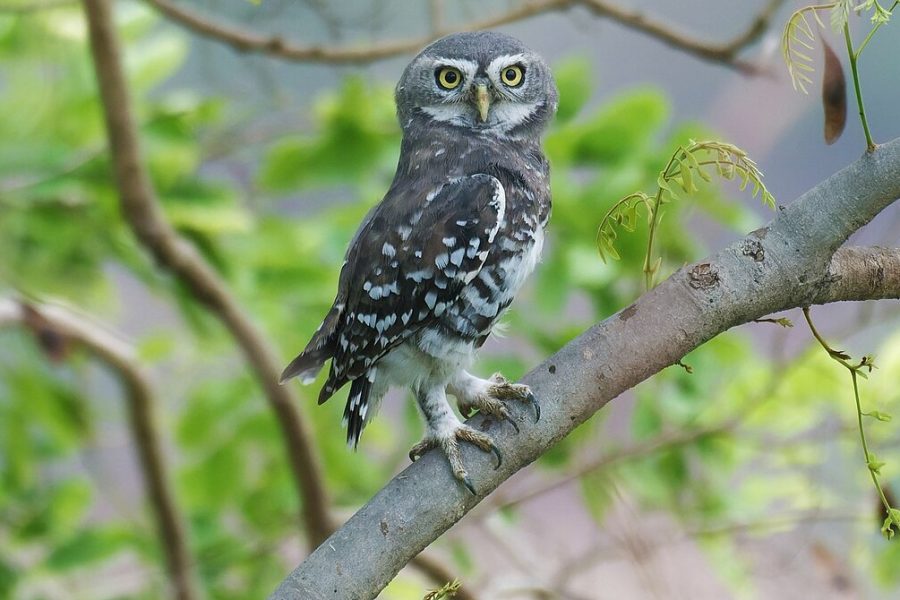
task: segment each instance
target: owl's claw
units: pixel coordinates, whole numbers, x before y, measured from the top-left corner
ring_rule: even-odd
[[[502,453],[496,445],[491,441],[491,450],[494,454],[497,460],[497,462],[494,468],[496,471],[501,466],[503,459]]]
[[[483,397],[471,402],[459,403],[460,413],[467,419],[472,417],[477,411],[508,422],[515,430],[517,434],[521,432],[518,423],[503,403],[495,398],[487,397]]]
[[[515,400],[527,402],[531,405],[535,413],[535,422],[539,422],[541,415],[541,410],[540,405],[528,386],[523,384],[515,384],[511,383],[499,373],[495,373],[491,378],[493,385],[489,388],[488,392],[490,396],[499,400]]]
[[[496,459],[495,469],[501,467],[503,456],[500,450],[489,436],[466,425],[460,424],[448,435],[441,435],[432,431],[409,451],[409,456],[413,463],[428,451],[439,446],[448,459],[453,475],[474,495],[478,495],[464,467],[459,448],[459,442],[469,442],[483,451],[492,453]]]
[[[526,400],[532,405],[535,412],[535,423],[539,422],[541,417],[541,408],[539,403],[533,393],[529,390]]]
[[[438,445],[434,439],[426,437],[425,439],[413,446],[410,450],[408,455],[411,462],[414,462],[423,456],[424,454]]]

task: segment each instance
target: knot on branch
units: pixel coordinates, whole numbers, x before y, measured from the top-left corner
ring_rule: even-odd
[[[711,263],[699,263],[692,268],[689,272],[689,284],[692,288],[700,290],[709,290],[718,286],[720,279],[717,267]]]
[[[751,258],[756,262],[763,262],[765,259],[765,251],[760,240],[753,238],[747,238],[741,242],[741,248],[742,254]]]

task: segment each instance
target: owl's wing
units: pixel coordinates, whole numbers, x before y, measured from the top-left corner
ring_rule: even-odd
[[[375,212],[361,230],[348,255],[348,267],[352,266],[352,275],[346,282],[346,307],[343,312],[329,378],[320,396],[320,403],[348,381],[361,377],[387,352],[443,313],[458,297],[464,285],[477,276],[487,257],[489,249],[504,218],[505,194],[500,182],[492,176],[479,174],[452,181],[417,198],[397,213],[389,199],[382,205],[384,209]]]
[[[305,350],[286,368],[282,381],[297,375],[310,381],[328,358],[333,358],[329,376],[320,394],[320,404],[347,382],[355,379],[348,408],[356,396],[355,410],[362,408],[374,375],[377,361],[389,351],[442,314],[458,297],[464,286],[477,276],[485,261],[494,238],[504,219],[505,193],[499,181],[490,175],[477,174],[453,180],[438,186],[414,185],[405,191],[395,186],[382,202],[371,212],[351,243],[341,274],[335,304]],[[361,422],[356,424],[358,437]]]

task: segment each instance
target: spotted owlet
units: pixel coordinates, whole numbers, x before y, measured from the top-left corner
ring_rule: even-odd
[[[311,383],[326,361],[331,358],[330,373],[318,398],[321,405],[346,383],[351,383],[344,414],[348,443],[354,447],[389,386],[411,388],[427,424],[425,438],[409,452],[413,461],[434,446],[443,449],[455,477],[475,493],[458,451],[460,440],[502,457],[489,435],[461,423],[449,405],[448,394],[454,396],[463,415],[474,408],[517,425],[503,402],[514,400],[530,402],[539,418],[540,406],[526,386],[509,383],[499,375],[484,380],[469,373],[475,354],[539,260],[551,207],[548,164],[541,147],[541,134],[557,109],[558,94],[549,68],[541,57],[510,36],[490,31],[453,34],[430,44],[406,67],[395,93],[403,139],[395,177],[383,200],[368,213],[351,242],[341,270],[335,302],[303,352],[283,371],[282,382],[295,376]]]

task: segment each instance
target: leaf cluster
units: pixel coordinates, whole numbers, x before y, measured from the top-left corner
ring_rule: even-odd
[[[730,144],[717,141],[698,141],[690,140],[687,145],[678,147],[657,177],[657,192],[652,196],[640,191],[627,195],[612,206],[600,221],[596,235],[597,247],[604,262],[609,257],[619,260],[620,256],[616,249],[617,227],[633,233],[638,221],[638,209],[646,213],[649,234],[643,270],[647,287],[651,287],[653,279],[658,272],[663,257],[653,257],[654,234],[664,206],[684,195],[691,195],[698,191],[697,179],[707,182],[713,181],[708,169],[724,180],[738,180],[741,192],[752,184],[751,196],[759,196],[764,205],[774,209],[775,203],[774,198],[764,185],[762,173],[744,151]]]

